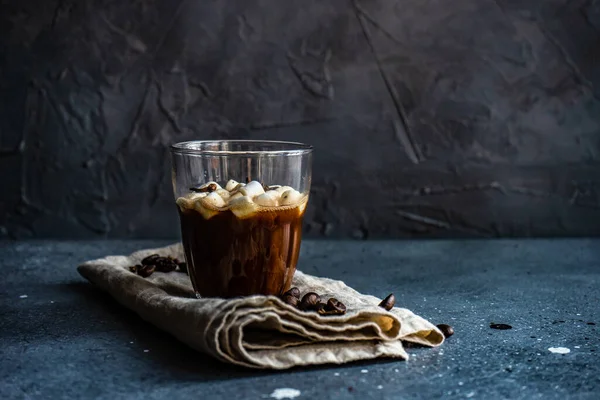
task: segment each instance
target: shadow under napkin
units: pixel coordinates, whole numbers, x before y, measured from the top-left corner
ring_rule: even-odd
[[[179,381],[198,381],[199,376],[204,380],[225,380],[262,375],[260,371],[245,368],[235,365],[220,362],[205,354],[195,351],[166,332],[159,329],[142,319],[132,311],[121,306],[118,302],[105,292],[86,283],[75,282],[61,285],[67,290],[77,294],[81,299],[82,306],[94,313],[93,317],[78,322],[72,321],[63,327],[52,324],[52,316],[48,315],[48,321],[44,325],[61,335],[68,331],[75,329],[80,337],[86,331],[79,328],[74,328],[74,323],[87,325],[87,332],[90,336],[97,335],[99,330],[113,333],[106,338],[123,342],[114,335],[115,331],[124,332],[128,340],[134,342],[138,351],[145,349],[153,349],[144,357],[153,363],[164,374],[165,370],[171,373],[170,378]],[[127,365],[123,368],[131,368],[135,366]],[[98,321],[102,322],[99,328]]]
[[[376,306],[380,299],[357,292],[340,281],[317,277],[297,272],[293,282],[302,292],[315,291],[327,297],[336,296],[349,307],[345,316],[323,317],[313,313],[303,313],[271,296],[254,296],[226,300],[213,298],[197,299],[187,298],[191,290],[187,277],[179,273],[157,273],[146,279],[130,273],[126,267],[153,253],[181,257],[181,244],[161,248],[138,251],[129,256],[112,256],[83,263],[78,269],[81,275],[108,292],[120,302],[160,328],[169,332],[190,346],[223,361],[254,368],[285,369],[300,365],[339,364],[353,361],[380,358],[408,358],[400,340],[404,340],[430,346],[437,346],[443,342],[443,337],[435,326],[406,309],[396,308],[388,312]],[[186,297],[172,297],[173,289]],[[267,335],[255,335],[262,330]]]

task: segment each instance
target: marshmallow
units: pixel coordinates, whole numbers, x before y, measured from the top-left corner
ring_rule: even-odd
[[[276,191],[277,190],[268,190],[266,193],[275,199],[279,201],[280,197],[281,197],[281,193]]]
[[[239,184],[238,182],[232,179],[230,179],[226,184],[225,189],[230,192],[236,189]]]
[[[194,208],[195,201],[207,196],[209,194],[205,192],[203,193],[197,193],[193,192],[181,197],[180,197],[176,200],[176,204],[181,208]]]
[[[201,198],[202,205],[206,206],[210,208],[221,208],[225,206],[226,204],[225,200],[216,192],[212,192],[202,199]]]
[[[187,196],[189,200],[196,200],[207,196],[209,194],[205,192],[199,193],[193,193],[195,192],[191,193]]]
[[[208,220],[221,212],[228,210],[240,219],[250,218],[266,208],[282,206],[286,209],[297,208],[299,213],[303,213],[306,207],[308,194],[303,194],[288,186],[270,185],[267,191],[259,181],[252,181],[246,184],[240,183],[234,180],[229,180],[223,188],[214,181],[208,182],[198,188],[193,192],[187,194],[177,199],[176,203],[182,211],[191,209],[195,210]],[[198,192],[198,189],[206,188],[210,185],[217,188],[211,192],[207,191]]]
[[[238,191],[238,192],[231,193],[229,198],[228,200],[230,204],[232,202],[230,201],[237,199],[241,197],[244,197],[244,195]]]
[[[180,197],[176,200],[176,204],[181,208],[179,209],[190,208],[189,202],[188,198],[184,197]]]
[[[265,193],[265,192],[261,183],[257,181],[251,181],[243,187],[239,189],[239,192],[248,197],[253,198],[261,194]]]
[[[278,200],[278,195],[276,196],[271,193],[276,191],[269,191],[267,192],[262,194],[254,198],[254,202],[258,205],[268,207],[272,207],[277,206]]]
[[[238,198],[234,199],[229,202],[230,209],[238,218],[243,219],[251,216],[257,211],[258,207],[252,200],[249,196],[243,196]]]
[[[228,201],[231,195],[229,191],[225,189],[217,189],[215,193],[219,194],[223,199],[224,201]]]
[[[281,186],[276,189],[275,190],[281,194],[289,190],[293,190],[293,188],[288,186]]]
[[[199,193],[195,192],[191,192],[184,196],[178,199],[178,200],[181,199],[185,200],[189,202],[193,202],[197,200],[207,196],[209,194],[206,192]]]
[[[286,191],[282,193],[280,201],[280,205],[294,205],[298,203],[302,200],[303,196],[302,194],[297,191],[293,189]]]

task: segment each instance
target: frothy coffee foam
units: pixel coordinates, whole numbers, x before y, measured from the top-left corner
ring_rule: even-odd
[[[217,182],[208,182],[197,189],[217,188],[211,192],[192,192],[175,200],[182,211],[192,209],[200,213],[205,219],[209,219],[221,212],[229,210],[240,219],[248,218],[260,212],[283,210],[298,208],[300,214],[304,212],[307,204],[308,194],[303,194],[288,186],[270,185],[267,192],[260,182],[254,181],[244,184],[230,179],[223,189]]]

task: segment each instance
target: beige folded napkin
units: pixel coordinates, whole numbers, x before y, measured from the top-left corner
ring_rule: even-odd
[[[303,293],[310,291],[317,292],[324,298],[334,297],[346,304],[347,312],[344,316],[322,316],[312,312],[302,312],[286,304],[273,296],[254,296],[231,299],[210,298],[196,299],[188,276],[182,272],[155,273],[148,278],[143,278],[129,271],[127,267],[137,264],[145,257],[153,253],[183,259],[182,245],[177,244],[163,248],[142,250],[127,256],[113,256],[86,262],[78,267],[79,274],[109,293],[122,304],[156,326],[168,332],[196,350],[209,354],[222,361],[253,368],[284,369],[301,365],[336,364],[382,357],[409,359],[401,341],[413,342],[427,346],[439,346],[443,341],[443,335],[434,325],[406,309],[395,308],[388,312],[377,306],[381,299],[357,292],[340,281],[313,276],[297,271],[292,282]]]

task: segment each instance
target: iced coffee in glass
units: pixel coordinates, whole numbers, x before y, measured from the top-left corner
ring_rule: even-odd
[[[190,278],[197,297],[232,297],[252,295],[280,295],[290,288],[298,259],[301,241],[303,216],[307,205],[311,181],[312,146],[291,142],[233,140],[235,141],[194,141],[175,144],[171,147],[173,187],[180,219],[182,239]]]

